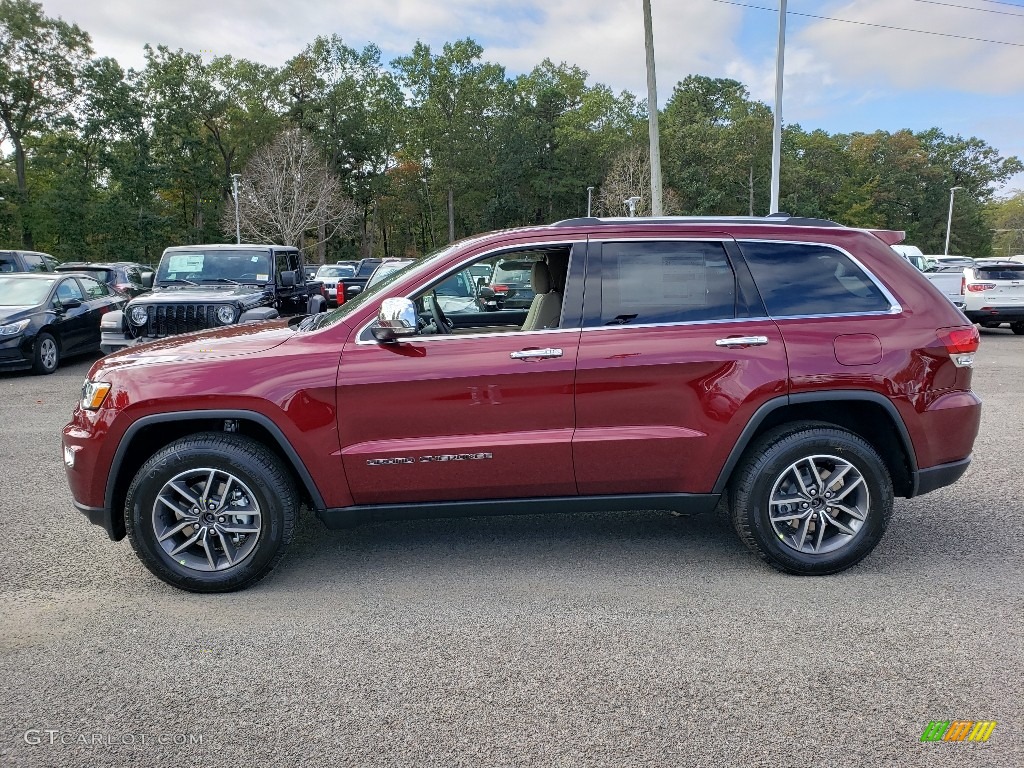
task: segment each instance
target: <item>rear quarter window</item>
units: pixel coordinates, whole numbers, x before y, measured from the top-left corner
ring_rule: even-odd
[[[741,242],[740,246],[769,314],[774,317],[884,312],[891,309],[891,303],[861,267],[838,249],[821,245],[774,242]]]

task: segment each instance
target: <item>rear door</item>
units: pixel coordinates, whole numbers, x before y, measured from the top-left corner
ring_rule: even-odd
[[[72,354],[84,350],[89,344],[91,322],[90,317],[90,309],[86,296],[75,277],[67,277],[60,281],[55,292],[54,307],[58,318],[57,325],[61,339],[62,355]],[[80,306],[67,306],[74,301],[80,302]],[[96,325],[97,337],[99,332],[98,319]]]
[[[586,301],[575,388],[577,429],[572,444],[579,494],[704,493],[711,491],[732,446],[755,410],[767,400],[787,391],[787,361],[782,336],[756,296],[749,273],[735,257],[735,244],[725,235],[711,233],[684,239],[609,240],[591,244],[586,286]]]

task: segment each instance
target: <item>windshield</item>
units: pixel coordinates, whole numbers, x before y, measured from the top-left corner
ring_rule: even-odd
[[[56,280],[42,280],[23,277],[0,277],[0,306],[33,306],[42,304]]]
[[[439,249],[419,260],[413,261],[406,266],[388,275],[382,280],[372,285],[367,285],[364,290],[332,311],[315,315],[307,327],[311,330],[315,330],[326,327],[338,322],[381,293],[391,283],[413,272],[426,271],[436,262],[449,256],[456,247],[461,247],[462,243],[455,243]]]
[[[504,261],[498,263],[494,270],[491,282],[497,284],[506,284],[508,283],[529,285],[531,281],[533,261]]]
[[[264,250],[246,249],[222,249],[175,251],[165,253],[157,269],[156,279],[157,283],[186,282],[197,283],[208,282],[232,282],[267,283],[271,278],[271,267],[268,253]]]
[[[350,277],[354,276],[354,270],[352,267],[344,266],[324,266],[317,273],[317,278],[321,279],[329,277]]]

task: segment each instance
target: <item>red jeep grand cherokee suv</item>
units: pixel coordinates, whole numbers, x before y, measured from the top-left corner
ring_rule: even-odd
[[[980,420],[980,401],[971,391],[971,364],[980,339],[975,328],[928,280],[887,246],[903,234],[852,229],[827,221],[779,216],[760,218],[579,219],[468,238],[411,265],[328,314],[243,325],[162,340],[105,357],[92,367],[70,424],[63,431],[64,457],[75,506],[116,540],[126,536],[153,574],[182,589],[211,593],[246,587],[271,571],[292,538],[298,509],[303,502],[330,527],[399,517],[664,508],[688,512],[711,511],[725,495],[739,537],[760,557],[787,573],[828,574],[853,566],[874,548],[890,520],[894,495],[912,497],[952,483],[967,469]],[[531,262],[534,299],[529,309],[481,310],[478,302],[441,299],[433,288],[465,269],[510,260]]]

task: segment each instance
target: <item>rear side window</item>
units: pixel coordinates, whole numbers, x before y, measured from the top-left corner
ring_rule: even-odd
[[[770,315],[776,317],[811,315],[827,315],[889,311],[891,303],[863,270],[839,250],[827,246],[774,242],[741,242],[740,246]]]
[[[47,267],[41,254],[33,253],[23,253],[22,257],[25,265],[26,271],[32,272],[36,271],[41,272],[47,271]]]
[[[1019,266],[1009,265],[1003,265],[984,267],[976,267],[975,272],[978,280],[1020,280],[1024,279],[1024,264]]]
[[[734,273],[722,245],[716,242],[668,242],[642,242],[604,243],[602,250],[601,288],[602,294],[601,325],[668,323],[731,319],[735,317],[736,290]]]
[[[110,291],[107,285],[91,278],[87,277],[80,277],[79,281],[84,289],[87,297],[90,299],[105,297],[110,295]]]

